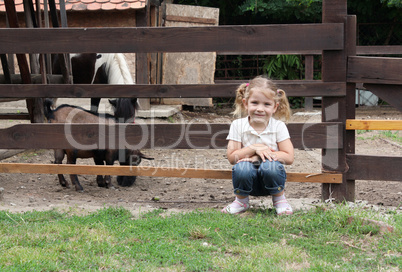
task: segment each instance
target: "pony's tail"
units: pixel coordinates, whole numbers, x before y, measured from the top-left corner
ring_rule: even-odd
[[[52,99],[46,98],[44,101],[44,114],[47,120],[49,121],[49,120],[54,118],[54,114],[52,108],[54,103]]]

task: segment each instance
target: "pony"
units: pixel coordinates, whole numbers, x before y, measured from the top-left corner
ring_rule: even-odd
[[[123,54],[119,53],[81,53],[79,54],[70,54],[71,68],[72,68],[73,84],[134,84],[128,65]],[[58,53],[52,56],[52,68],[54,74],[62,74],[60,61]],[[91,111],[97,113],[101,99],[101,98],[91,98]],[[128,98],[120,98],[117,100],[123,100]]]
[[[65,149],[54,149],[55,164],[61,164],[65,156],[67,156],[67,164],[76,164],[77,158],[93,158],[96,165],[113,165],[115,161],[119,161],[120,165],[131,165],[135,166],[139,165],[142,159],[153,159],[146,156],[138,150],[121,149],[91,150]],[[125,115],[125,113],[130,113],[132,109],[126,110],[120,109],[120,117],[113,116],[108,114],[100,114],[89,111],[77,106],[63,104],[52,110],[53,101],[49,99],[45,99],[44,108],[45,115],[49,123],[79,124],[83,123],[114,124],[120,121],[129,119],[130,115]],[[98,175],[96,180],[99,187],[113,188],[109,174],[104,176]],[[137,176],[118,176],[117,181],[120,186],[130,186],[134,184]],[[82,192],[83,188],[80,183],[77,175],[70,174],[71,183],[75,186],[76,191]],[[58,174],[59,182],[63,187],[70,188],[69,184],[62,174]],[[126,103],[120,105],[116,104],[119,107],[127,106]],[[132,100],[133,105],[136,105],[136,99]]]

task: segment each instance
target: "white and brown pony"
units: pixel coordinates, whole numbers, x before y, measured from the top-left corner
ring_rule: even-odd
[[[73,84],[134,84],[128,65],[123,54],[119,53],[82,53],[80,54],[70,54],[72,72],[73,80]],[[62,74],[59,55],[53,55],[53,74]],[[91,111],[98,112],[98,110],[101,98],[91,98]],[[117,101],[126,100],[133,100],[129,98],[118,98]]]

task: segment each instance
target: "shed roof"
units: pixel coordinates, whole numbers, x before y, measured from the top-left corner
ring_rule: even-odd
[[[117,10],[140,9],[145,8],[146,0],[65,0],[65,5],[66,11],[86,11],[109,10]],[[23,0],[14,0],[17,13],[18,12],[24,12],[23,4]],[[5,12],[6,10],[4,0],[0,0],[0,12]],[[56,3],[57,10],[60,7],[58,3]],[[41,3],[41,8],[43,11],[43,3]]]

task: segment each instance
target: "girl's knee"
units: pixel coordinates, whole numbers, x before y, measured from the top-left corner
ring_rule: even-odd
[[[252,163],[248,162],[240,162],[236,164],[235,164],[232,169],[233,174],[238,175],[250,175],[254,170],[255,172],[255,168]]]
[[[273,176],[282,175],[286,175],[285,169],[283,164],[278,161],[267,161],[269,160],[266,161],[261,163],[261,164],[258,170],[259,170],[260,174]]]

